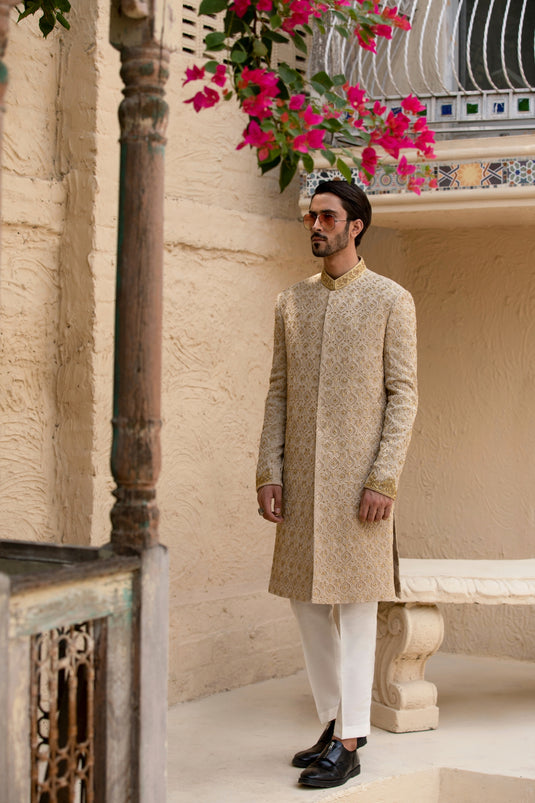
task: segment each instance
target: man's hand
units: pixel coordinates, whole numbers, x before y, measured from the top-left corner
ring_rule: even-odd
[[[389,518],[393,505],[393,500],[389,497],[365,487],[361,500],[358,515],[360,521],[377,522]]]
[[[259,509],[263,509],[263,518],[274,523],[279,523],[283,521],[282,512],[282,486],[278,485],[263,485],[258,491],[257,497]]]

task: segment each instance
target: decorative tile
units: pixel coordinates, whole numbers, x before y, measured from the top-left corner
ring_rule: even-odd
[[[463,189],[492,189],[502,186],[515,186],[528,185],[535,186],[535,158],[510,158],[491,162],[481,161],[472,161],[438,164],[431,166],[438,184],[436,192]],[[408,190],[395,171],[386,173],[383,168],[379,168],[368,187],[359,177],[357,168],[352,168],[352,180],[370,195],[385,194],[397,194]],[[311,174],[301,173],[301,195],[305,197],[312,196],[319,183],[323,181],[342,177],[340,172],[333,168],[314,170]],[[423,192],[430,192],[430,188],[424,188]]]

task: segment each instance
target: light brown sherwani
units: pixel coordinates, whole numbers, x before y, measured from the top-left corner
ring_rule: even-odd
[[[269,591],[277,595],[317,603],[341,603],[387,600],[395,597],[394,577],[395,555],[391,518],[377,523],[361,523],[356,516],[364,486],[394,498],[408,447],[417,405],[415,312],[411,295],[395,282],[368,270],[361,258],[357,265],[335,281],[325,271],[291,287],[279,296],[276,307],[273,363],[261,440],[257,474],[257,487],[268,484],[283,484],[283,523],[278,525]]]

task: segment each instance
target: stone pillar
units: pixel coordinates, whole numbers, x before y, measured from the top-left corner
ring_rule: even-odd
[[[168,107],[164,99],[164,87],[168,76],[169,54],[166,39],[172,20],[163,0],[149,3],[138,0],[112,0],[110,39],[121,54],[124,99],[119,108],[121,153],[117,272],[112,471],[117,486],[114,492],[116,501],[111,514],[112,524],[111,542],[116,552],[140,551],[158,543],[158,509],[156,503],[156,484],[160,469],[160,426],[163,233],[164,154]]]

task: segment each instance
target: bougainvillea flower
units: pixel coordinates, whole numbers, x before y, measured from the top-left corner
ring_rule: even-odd
[[[415,97],[412,94],[405,98],[401,102],[401,106],[405,112],[413,114],[417,114],[426,110],[426,106],[423,104]]]
[[[272,114],[272,98],[264,92],[260,92],[259,94],[250,96],[243,100],[242,107],[246,114],[252,117],[256,117],[260,119],[264,119],[270,117]]]
[[[382,116],[386,110],[386,106],[382,106],[380,102],[376,100],[373,107],[373,114],[377,115],[378,116]]]
[[[234,11],[238,17],[242,18],[245,14],[248,8],[251,4],[251,0],[234,0],[230,7]]]
[[[261,91],[265,94],[271,97],[275,97],[280,93],[277,85],[278,81],[277,75],[271,71],[259,68],[250,70],[246,65],[242,71],[238,83],[238,88],[243,89],[252,84],[260,87]]]
[[[226,66],[223,64],[217,64],[216,71],[211,80],[219,86],[222,87],[226,84]]]
[[[310,150],[319,149],[323,149],[323,140],[326,132],[322,129],[312,129],[303,134],[301,134],[295,137],[293,141],[293,150],[302,153],[306,153]]]
[[[376,45],[374,37],[368,38],[364,38],[361,34],[361,30],[360,26],[354,29],[354,34],[356,37],[360,46],[365,50],[376,53]]]
[[[205,75],[205,67],[199,68],[196,64],[191,68],[186,68],[186,78],[183,82],[183,86],[192,81],[196,80],[200,80],[204,79]]]
[[[263,131],[260,126],[256,121],[251,121],[244,131],[243,134],[243,140],[237,147],[238,151],[247,145],[258,148],[269,148],[275,146],[273,131]]]
[[[297,110],[301,109],[304,103],[306,98],[305,94],[296,94],[291,97],[288,105],[290,110]]]
[[[391,26],[384,24],[377,24],[372,26],[372,32],[375,36],[379,36],[388,39],[392,39],[392,30]]]
[[[219,101],[220,97],[217,91],[216,91],[210,87],[206,86],[203,90],[196,93],[194,97],[184,101],[186,103],[192,103],[195,110],[197,112],[204,108],[209,108],[215,105]]]
[[[321,123],[324,119],[322,115],[314,113],[312,108],[309,104],[306,109],[302,114],[302,117],[306,126],[309,127]]]
[[[421,186],[425,183],[425,179],[422,177],[410,176],[408,181],[407,188],[412,191],[419,195],[421,194]]]
[[[361,159],[361,168],[371,175],[374,175],[378,159],[378,156],[374,148],[369,146],[363,149]]]
[[[273,5],[272,0],[259,0],[256,4],[257,9],[260,11],[266,11],[268,12],[272,10]]]
[[[404,154],[401,158],[397,167],[397,171],[398,175],[405,177],[405,176],[409,176],[415,173],[416,169],[415,165],[409,164]]]

